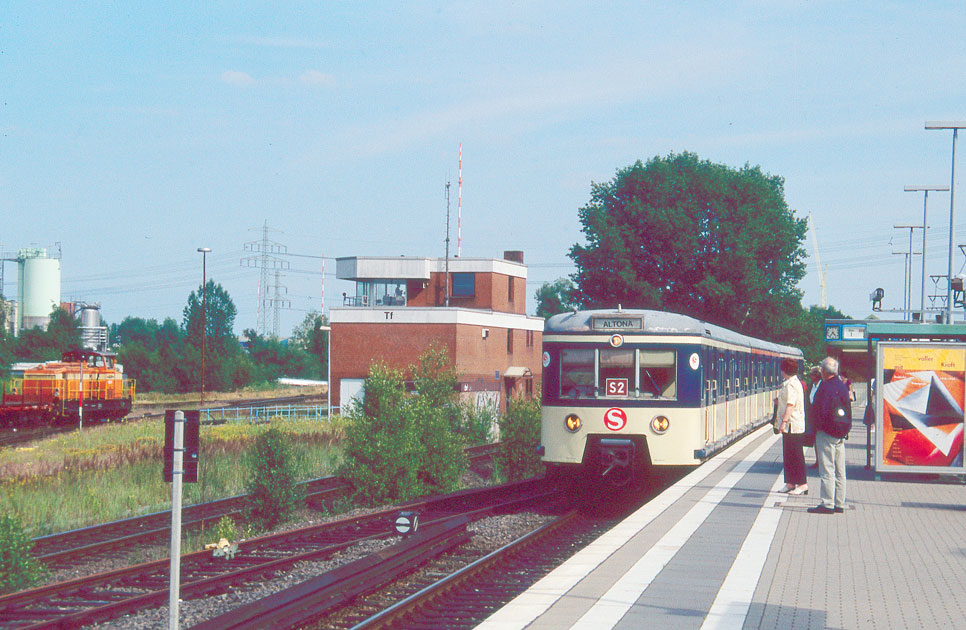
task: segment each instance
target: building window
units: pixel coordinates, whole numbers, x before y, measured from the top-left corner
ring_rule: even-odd
[[[528,396],[532,396],[533,394],[533,383],[532,379],[526,379],[525,383],[525,387],[526,395]]]
[[[356,281],[356,297],[355,304],[348,304],[358,306],[406,306],[406,280],[387,279],[381,280]]]
[[[508,294],[507,296],[508,302],[512,303],[514,300],[514,279],[511,275],[508,278]]]
[[[507,329],[507,353],[513,353],[513,329]]]
[[[531,349],[534,345],[535,339],[535,332],[529,329],[526,333],[526,346]]]
[[[475,296],[475,273],[451,273],[452,281],[452,295],[458,297],[470,297]]]

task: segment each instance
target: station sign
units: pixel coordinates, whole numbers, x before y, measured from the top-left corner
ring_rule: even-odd
[[[615,316],[611,317],[596,317],[592,319],[592,329],[596,331],[610,331],[643,330],[643,316]]]

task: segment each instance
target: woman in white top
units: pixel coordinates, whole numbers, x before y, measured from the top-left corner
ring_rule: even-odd
[[[775,400],[778,406],[776,422],[778,431],[783,433],[784,487],[779,491],[795,495],[807,494],[808,490],[803,449],[805,434],[805,396],[803,386],[797,374],[798,366],[793,359],[782,359],[780,369],[784,380],[779,395]]]

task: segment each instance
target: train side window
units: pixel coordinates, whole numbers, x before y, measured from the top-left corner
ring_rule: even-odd
[[[563,398],[594,398],[595,372],[594,368],[595,362],[595,351],[591,349],[562,349],[560,353],[560,390],[559,395]]]
[[[676,399],[676,353],[672,350],[639,350],[639,380],[640,392],[643,397],[654,397],[670,399]]]
[[[603,388],[603,395],[607,397],[628,397],[635,384],[634,365],[635,351],[631,349],[601,349],[599,363],[600,376],[599,381]]]

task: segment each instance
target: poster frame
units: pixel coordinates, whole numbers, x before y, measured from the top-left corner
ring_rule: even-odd
[[[877,341],[876,348],[875,381],[875,422],[874,447],[875,455],[874,464],[876,473],[943,474],[966,474],[966,443],[963,448],[962,464],[955,466],[932,466],[898,465],[885,462],[885,450],[883,442],[885,438],[883,386],[885,369],[884,358],[886,349],[918,349],[935,352],[939,350],[958,349],[966,353],[966,344],[959,342],[939,342],[913,341],[907,342]],[[960,437],[960,441],[966,439],[966,429]],[[964,428],[966,428],[966,409],[964,409]],[[964,365],[964,377],[966,377],[966,365]]]

